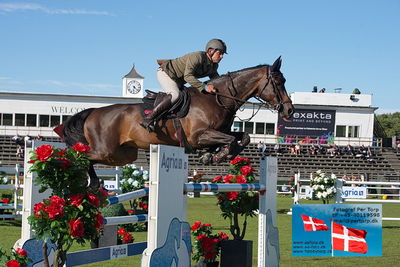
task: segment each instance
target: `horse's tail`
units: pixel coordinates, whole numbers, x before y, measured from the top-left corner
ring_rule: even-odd
[[[83,129],[86,118],[90,115],[94,108],[89,108],[91,109],[86,109],[74,115],[62,124],[57,126],[54,130],[64,141],[70,147],[74,145],[79,142],[88,145],[88,143],[84,135],[84,131]]]

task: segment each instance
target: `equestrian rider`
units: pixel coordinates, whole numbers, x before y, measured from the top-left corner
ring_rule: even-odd
[[[193,52],[178,58],[169,60],[159,60],[161,63],[160,67],[157,72],[157,79],[162,88],[167,95],[154,108],[151,113],[146,115],[140,125],[150,132],[154,131],[154,124],[160,119],[161,115],[169,109],[176,101],[179,95],[179,91],[187,83],[204,93],[212,93],[216,92],[216,88],[211,84],[208,85],[197,79],[208,76],[211,79],[219,76],[217,71],[218,67],[218,64],[222,59],[227,50],[226,44],[220,39],[213,39],[208,42],[204,51]]]

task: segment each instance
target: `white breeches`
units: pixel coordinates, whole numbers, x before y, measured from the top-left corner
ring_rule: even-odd
[[[179,87],[177,83],[173,80],[160,68],[157,71],[157,79],[158,81],[165,93],[169,94],[172,96],[171,101],[173,103],[178,99],[179,93]]]

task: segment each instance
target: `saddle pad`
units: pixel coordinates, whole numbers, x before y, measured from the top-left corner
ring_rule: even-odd
[[[189,110],[191,97],[190,96],[189,89],[185,88],[182,90],[180,90],[178,98],[174,105],[173,105],[163,117],[164,119],[168,119],[181,118],[186,116]],[[165,93],[161,92],[157,93],[151,92],[151,96],[146,96],[142,99],[143,103],[141,105],[141,110],[142,116],[144,116],[151,112],[154,106],[154,104],[157,99],[158,98],[163,96],[161,95],[166,95]],[[156,96],[153,95],[156,94]]]

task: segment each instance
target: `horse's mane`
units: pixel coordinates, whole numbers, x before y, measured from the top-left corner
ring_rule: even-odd
[[[270,67],[270,65],[265,64],[261,64],[256,66],[244,68],[236,71],[230,72],[227,73],[214,78],[209,80],[209,82],[213,82],[217,81],[221,79],[230,78],[231,76],[229,75],[235,75],[235,74],[250,70],[257,69],[263,67]]]

